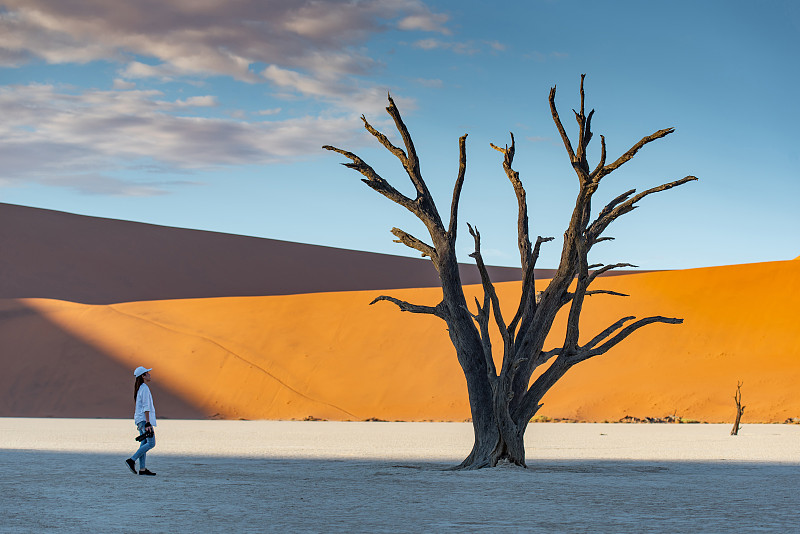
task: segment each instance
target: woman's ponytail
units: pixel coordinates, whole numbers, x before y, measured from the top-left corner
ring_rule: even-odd
[[[133,397],[135,402],[137,398],[139,387],[144,383],[144,379],[143,375],[141,375],[137,377],[136,376],[135,380]]]

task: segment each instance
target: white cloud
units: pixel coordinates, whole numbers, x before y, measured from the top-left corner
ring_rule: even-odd
[[[492,51],[496,52],[505,50],[505,46],[500,43],[495,41],[489,42],[477,43],[473,41],[446,41],[435,38],[426,38],[418,40],[413,43],[413,47],[425,50],[448,50],[458,54],[472,55],[481,52],[481,48],[487,48]]]
[[[128,181],[106,175],[95,173],[79,173],[70,175],[49,175],[41,178],[36,182],[45,185],[68,188],[87,195],[102,195],[140,197],[164,195],[168,193],[168,188],[179,186],[193,185],[197,182],[181,181]]]
[[[368,10],[348,9],[355,4],[349,6],[335,5],[329,2],[300,2],[298,7],[284,14],[283,27],[293,33],[311,39],[319,41],[325,41],[338,38],[336,36],[350,32],[362,32],[372,26],[371,15]]]
[[[423,13],[405,16],[398,24],[398,28],[405,30],[419,30],[435,32],[439,32],[448,35],[452,33],[443,25],[448,21],[449,17],[445,14]]]
[[[297,92],[304,96],[313,97],[323,99],[334,104],[338,110],[363,114],[379,112],[386,106],[387,89],[374,87],[361,87],[354,82],[346,83],[330,78],[315,78],[296,71],[281,68],[275,65],[270,65],[263,71],[262,75],[276,85],[284,89]]]
[[[416,41],[414,44],[415,47],[426,50],[431,50],[439,48],[445,48],[446,44],[438,39],[432,38],[427,38]]]
[[[506,45],[498,41],[486,41],[485,44],[487,45],[493,50],[497,52],[501,52],[506,50],[507,49]]]
[[[118,78],[113,80],[113,88],[119,90],[127,90],[135,88],[136,84],[133,82],[131,82]]]
[[[323,80],[306,75],[296,71],[282,68],[275,65],[270,65],[263,71],[262,75],[279,87],[294,90],[304,94],[304,95],[321,97],[326,96],[333,96],[338,97],[347,93],[348,88],[334,80]]]
[[[386,103],[387,88],[376,86],[368,77],[382,65],[362,46],[373,34],[386,31],[433,32],[448,36],[447,16],[434,12],[420,0],[240,0],[229,2],[210,0],[138,0],[132,3],[115,0],[0,0],[0,66],[18,66],[38,61],[56,64],[108,61],[118,65],[111,91],[69,89],[47,85],[0,86],[0,133],[4,140],[0,150],[6,183],[33,182],[74,187],[83,191],[122,194],[156,194],[175,184],[160,182],[133,182],[118,176],[135,174],[126,171],[152,165],[170,171],[196,171],[224,165],[262,164],[320,153],[320,146],[333,140],[344,144],[362,134],[354,113],[366,113],[379,121]],[[136,90],[149,80],[197,85],[214,76],[228,77],[240,82],[269,84],[284,97],[312,99],[327,105],[321,116],[276,120],[280,107],[261,111],[221,110],[222,118],[198,118],[198,110],[221,105],[218,97],[210,94],[166,98],[160,91]],[[414,108],[413,101],[397,97],[397,104],[407,111]],[[256,122],[245,122],[245,116],[262,118]],[[460,44],[449,44],[450,49],[458,51]]]
[[[203,96],[196,96],[190,97],[184,100],[178,100],[173,103],[177,107],[215,107],[218,105],[217,98],[211,95],[205,95]]]
[[[163,80],[169,80],[181,74],[176,69],[169,65],[151,65],[136,61],[131,61],[119,73],[124,79],[157,78]]]
[[[355,143],[357,134],[352,119],[302,117],[283,121],[245,122],[228,119],[212,119],[184,116],[179,113],[188,107],[215,105],[214,97],[202,96],[173,101],[163,100],[159,91],[106,91],[90,90],[76,94],[60,92],[53,85],[26,85],[0,87],[0,114],[5,118],[0,125],[0,161],[4,162],[4,184],[31,182],[75,188],[85,192],[109,194],[154,194],[165,191],[163,182],[126,181],[112,176],[119,171],[134,169],[143,164],[153,164],[169,171],[201,171],[229,165],[272,163],[322,153],[320,147],[333,139],[345,143]]]
[[[4,0],[5,11],[0,13],[0,64],[16,65],[39,57],[50,63],[82,63],[102,59],[129,63],[121,75],[126,78],[156,77],[169,79],[181,75],[222,75],[249,82],[260,81],[251,68],[259,64],[276,65],[285,69],[306,69],[310,76],[340,77],[362,73],[374,66],[375,62],[356,49],[372,34],[391,28],[407,31],[429,31],[446,33],[447,16],[433,12],[419,0],[293,0],[217,2],[178,0],[138,0],[132,3],[113,0],[84,0],[78,3],[59,0]],[[142,62],[132,56],[154,60]]]

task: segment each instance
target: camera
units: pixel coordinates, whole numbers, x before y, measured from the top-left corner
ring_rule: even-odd
[[[146,431],[143,433],[135,437],[136,442],[140,442],[148,438],[154,437],[154,432],[152,426],[148,426]]]

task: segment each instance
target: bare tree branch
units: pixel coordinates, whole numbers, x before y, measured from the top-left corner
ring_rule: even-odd
[[[533,252],[532,257],[532,267],[535,267],[535,264],[539,257],[541,244],[555,240],[554,237],[546,237],[538,236]]]
[[[435,248],[427,244],[410,234],[396,227],[390,231],[399,239],[394,240],[394,242],[401,243],[422,253],[422,257],[429,257],[433,259],[437,259],[437,253]]]
[[[601,295],[606,295],[622,297],[629,297],[630,295],[623,293],[610,290],[588,290],[585,294],[586,296]]]
[[[524,272],[522,287],[522,292],[518,309],[508,328],[510,334],[514,333],[518,323],[530,314],[535,308],[536,303],[535,272],[535,266],[539,256],[541,244],[547,242],[552,241],[554,237],[546,237],[538,236],[528,267]]]
[[[575,291],[572,300],[570,310],[567,321],[565,340],[563,347],[565,353],[572,353],[578,347],[580,316],[584,299],[587,291],[589,281],[588,270],[588,263],[587,259],[588,247],[585,236],[579,235],[576,241],[577,249],[576,253],[577,257],[577,282]]]
[[[635,316],[628,316],[620,319],[598,334],[583,347],[584,350],[591,350],[604,340],[613,334],[614,332],[623,327],[626,322],[635,319]]]
[[[541,351],[538,359],[543,362],[545,362],[551,358],[558,355],[562,352],[563,348],[558,346],[557,348],[551,349],[547,351]]]
[[[504,155],[503,166],[505,172],[514,189],[518,205],[518,222],[517,229],[521,268],[523,273],[522,293],[517,312],[508,327],[509,334],[513,336],[519,321],[535,307],[536,301],[531,295],[535,295],[535,264],[539,255],[541,244],[553,239],[539,236],[532,252],[531,248],[526,192],[517,172],[512,168],[515,151],[515,141],[513,133],[510,133],[512,145],[501,148],[491,143],[490,146]]]
[[[443,226],[434,202],[426,184],[421,175],[419,160],[412,139],[392,98],[388,94],[389,105],[386,109],[394,121],[397,129],[403,139],[406,149],[407,155],[403,164],[408,174],[418,193],[418,199],[423,206],[423,211],[440,231],[444,231]]]
[[[586,260],[582,242],[586,240],[586,226],[591,204],[590,200],[597,186],[581,178],[580,188],[577,196],[568,227],[564,234],[561,258],[557,269],[536,306],[535,312],[529,323],[523,322],[516,337],[515,346],[517,350],[540,350],[546,337],[543,333],[550,329],[557,313],[565,303],[563,300],[579,269],[578,262]],[[526,386],[535,369],[531,359],[518,379],[519,387]],[[576,329],[574,320],[570,324]],[[578,297],[582,301],[583,295]],[[572,303],[576,302],[572,296]]]
[[[474,258],[480,273],[483,286],[484,292],[489,295],[493,309],[495,321],[501,333],[504,342],[504,346],[508,346],[509,342],[509,334],[501,312],[498,298],[494,287],[491,281],[480,252],[480,233],[468,223],[469,232],[473,236],[475,244],[475,251],[470,256]]]
[[[512,370],[513,374],[512,379],[516,378],[517,373],[520,368],[531,366],[537,368],[552,358],[561,354],[563,350],[562,346],[546,351],[542,350],[530,357],[518,357],[512,366]],[[523,387],[523,391],[529,386],[526,382]],[[519,396],[522,397],[520,404],[521,404],[525,396],[524,394]]]
[[[393,145],[385,135],[373,127],[366,119],[365,115],[360,115],[366,129],[381,142],[381,144],[396,156],[405,167],[408,163],[408,158],[405,152],[400,148]]]
[[[549,96],[549,100],[552,118],[560,134],[565,147],[570,158],[570,161],[574,163],[576,159],[575,154],[568,136],[565,131],[556,108],[555,102],[556,86],[552,86]]]
[[[591,120],[595,110],[592,110],[586,117],[584,102],[585,98],[584,89],[584,84],[585,74],[581,74],[580,99],[581,101],[579,113],[572,109],[579,127],[578,148],[575,155],[576,160],[573,166],[577,166],[576,170],[583,180],[589,180],[589,173],[588,164],[586,158],[587,147],[593,135],[591,131]]]
[[[485,315],[484,311],[487,306],[486,297],[485,299],[483,308],[477,298],[477,297],[474,298],[477,310],[477,314],[473,314],[468,307],[464,307],[470,314],[476,322],[480,322]]]
[[[514,189],[518,205],[518,223],[517,227],[518,239],[518,246],[522,271],[525,273],[528,269],[531,258],[531,244],[529,236],[529,223],[527,207],[526,192],[522,183],[519,177],[519,173],[512,168],[515,151],[515,141],[513,133],[510,131],[511,145],[502,148],[490,143],[491,147],[504,154],[503,167],[506,174]]]
[[[489,331],[489,316],[491,305],[490,297],[488,293],[484,291],[484,304],[482,308],[476,296],[475,301],[478,311],[477,315],[470,313],[477,323],[479,327],[482,345],[487,367],[487,372],[492,380],[497,379],[497,374],[493,358],[491,341]]]
[[[361,180],[370,187],[396,203],[404,207],[416,215],[419,213],[419,208],[414,201],[404,195],[391,186],[388,182],[375,172],[373,168],[356,155],[350,152],[329,145],[325,145],[321,148],[339,153],[352,160],[352,163],[343,163],[343,166],[356,170],[366,177],[366,179]]]
[[[393,119],[406,147],[405,151],[391,143],[386,136],[376,129],[362,116],[365,128],[399,159],[405,169],[417,192],[417,197],[413,200],[401,194],[360,158],[354,154],[329,145],[322,146],[325,149],[335,151],[349,158],[353,162],[345,165],[362,173],[366,178],[365,183],[391,200],[405,207],[420,219],[432,233],[445,234],[442,222],[434,201],[421,175],[419,162],[413,142],[409,133],[392,98],[388,95],[389,106],[385,109]]]
[[[675,324],[679,324],[683,323],[683,319],[658,316],[654,316],[638,320],[624,328],[610,339],[598,347],[581,351],[576,357],[568,362],[572,365],[598,355],[603,354],[637,330],[647,325],[655,323]],[[617,325],[621,326],[620,321],[627,321],[633,317],[629,317],[615,323],[612,327]],[[593,340],[595,345],[600,341]],[[611,327],[604,332],[608,331]]]
[[[612,241],[616,238],[612,237],[601,237],[596,239],[595,239],[590,242],[590,246],[601,242],[608,241]]]
[[[622,293],[609,290],[588,290],[585,292],[585,296],[604,295],[616,296],[621,297],[629,297],[630,295]],[[566,292],[562,297],[559,307],[560,308],[570,303],[575,297],[575,293],[571,292]]]
[[[605,165],[606,157],[606,148],[605,137],[601,134],[601,155],[600,160],[598,164],[595,169],[591,172],[590,177],[591,180],[594,181],[597,175]]]
[[[681,179],[646,190],[607,211],[592,223],[587,230],[587,234],[590,243],[594,243],[598,242],[598,238],[611,222],[636,208],[635,204],[643,198],[651,194],[667,190],[684,184],[688,182],[698,180],[693,176],[687,176]]]
[[[422,314],[430,314],[445,319],[441,304],[434,307],[421,305],[417,305],[389,296],[382,295],[375,298],[370,304],[370,306],[380,301],[388,301],[393,303],[399,307],[401,311]]]
[[[614,269],[627,267],[630,268],[637,268],[637,266],[632,264],[626,263],[618,263],[614,264],[606,265],[590,273],[589,280],[589,285],[599,276],[601,276],[607,272]]]
[[[525,384],[526,390],[522,400],[515,410],[515,416],[519,419],[529,420],[536,412],[540,407],[539,401],[544,395],[566,372],[569,368],[562,356],[563,354],[559,348],[558,356],[538,378],[528,387],[527,383]],[[548,351],[548,355],[554,351]],[[537,363],[541,361],[537,357]]]
[[[647,144],[656,140],[664,137],[674,132],[674,128],[666,128],[644,137],[614,162],[601,168],[596,175],[592,177],[594,181],[598,181],[615,170],[628,161],[633,158],[638,151]]]
[[[600,212],[597,218],[598,220],[603,218],[613,211],[616,206],[625,201],[632,195],[636,192],[636,189],[631,189],[621,194],[608,203]]]
[[[448,230],[448,234],[451,241],[455,243],[457,232],[458,207],[465,177],[467,159],[466,156],[466,143],[467,133],[459,138],[459,169],[457,178],[455,183],[451,207],[451,215]]]

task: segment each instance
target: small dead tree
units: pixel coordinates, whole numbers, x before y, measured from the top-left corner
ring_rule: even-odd
[[[473,469],[495,466],[501,461],[525,466],[524,434],[529,422],[541,407],[541,398],[572,366],[606,352],[637,330],[652,323],[679,324],[683,319],[654,316],[640,319],[630,316],[617,320],[583,344],[579,342],[579,320],[585,297],[598,294],[625,296],[615,292],[588,289],[596,278],[612,269],[635,266],[625,263],[589,265],[588,254],[596,244],[613,238],[602,235],[613,221],[635,209],[639,201],[649,195],[675,187],[697,179],[690,176],[637,193],[635,189],[619,194],[592,218],[591,200],[602,179],[633,158],[642,147],[673,132],[672,128],[663,129],[643,138],[611,163],[607,163],[605,138],[601,136],[600,162],[592,170],[587,160],[587,147],[592,137],[591,123],[594,112],[584,113],[584,76],[580,77],[580,111],[573,110],[579,126],[575,149],[563,126],[555,105],[556,87],[551,88],[549,99],[551,114],[579,182],[579,190],[568,228],[564,234],[560,263],[548,286],[537,294],[534,269],[542,244],[554,238],[538,236],[532,247],[529,235],[528,212],[525,189],[513,164],[515,145],[512,132],[510,146],[491,146],[503,155],[502,166],[515,191],[518,207],[518,242],[523,278],[517,311],[509,322],[502,315],[498,298],[481,255],[481,243],[479,230],[468,225],[476,249],[472,254],[481,275],[484,292],[483,303],[475,298],[476,314],[469,310],[462,287],[455,250],[459,202],[466,171],[466,134],[459,138],[459,163],[448,220],[443,220],[421,173],[419,160],[410,134],[390,95],[387,109],[401,137],[405,149],[396,146],[361,115],[365,128],[401,162],[416,191],[414,198],[402,194],[356,154],[328,145],[322,148],[339,153],[350,160],[345,166],[360,172],[366,185],[413,213],[427,228],[431,242],[426,242],[398,228],[391,229],[398,241],[430,258],[438,273],[442,288],[442,300],[435,306],[413,304],[388,296],[379,296],[372,303],[390,301],[406,312],[432,315],[444,320],[466,379],[474,432],[474,443],[471,453],[456,469]],[[569,306],[564,342],[554,348],[544,348],[545,342],[558,311]],[[495,322],[502,338],[502,364],[496,368],[490,336],[490,320]],[[547,369],[532,381],[534,370],[549,362]]]
[[[738,435],[738,430],[739,432],[741,418],[746,407],[740,402],[742,401],[741,388],[744,382],[737,382],[737,390],[733,397],[736,405],[736,414],[735,421],[733,427],[731,431],[731,435]]]

